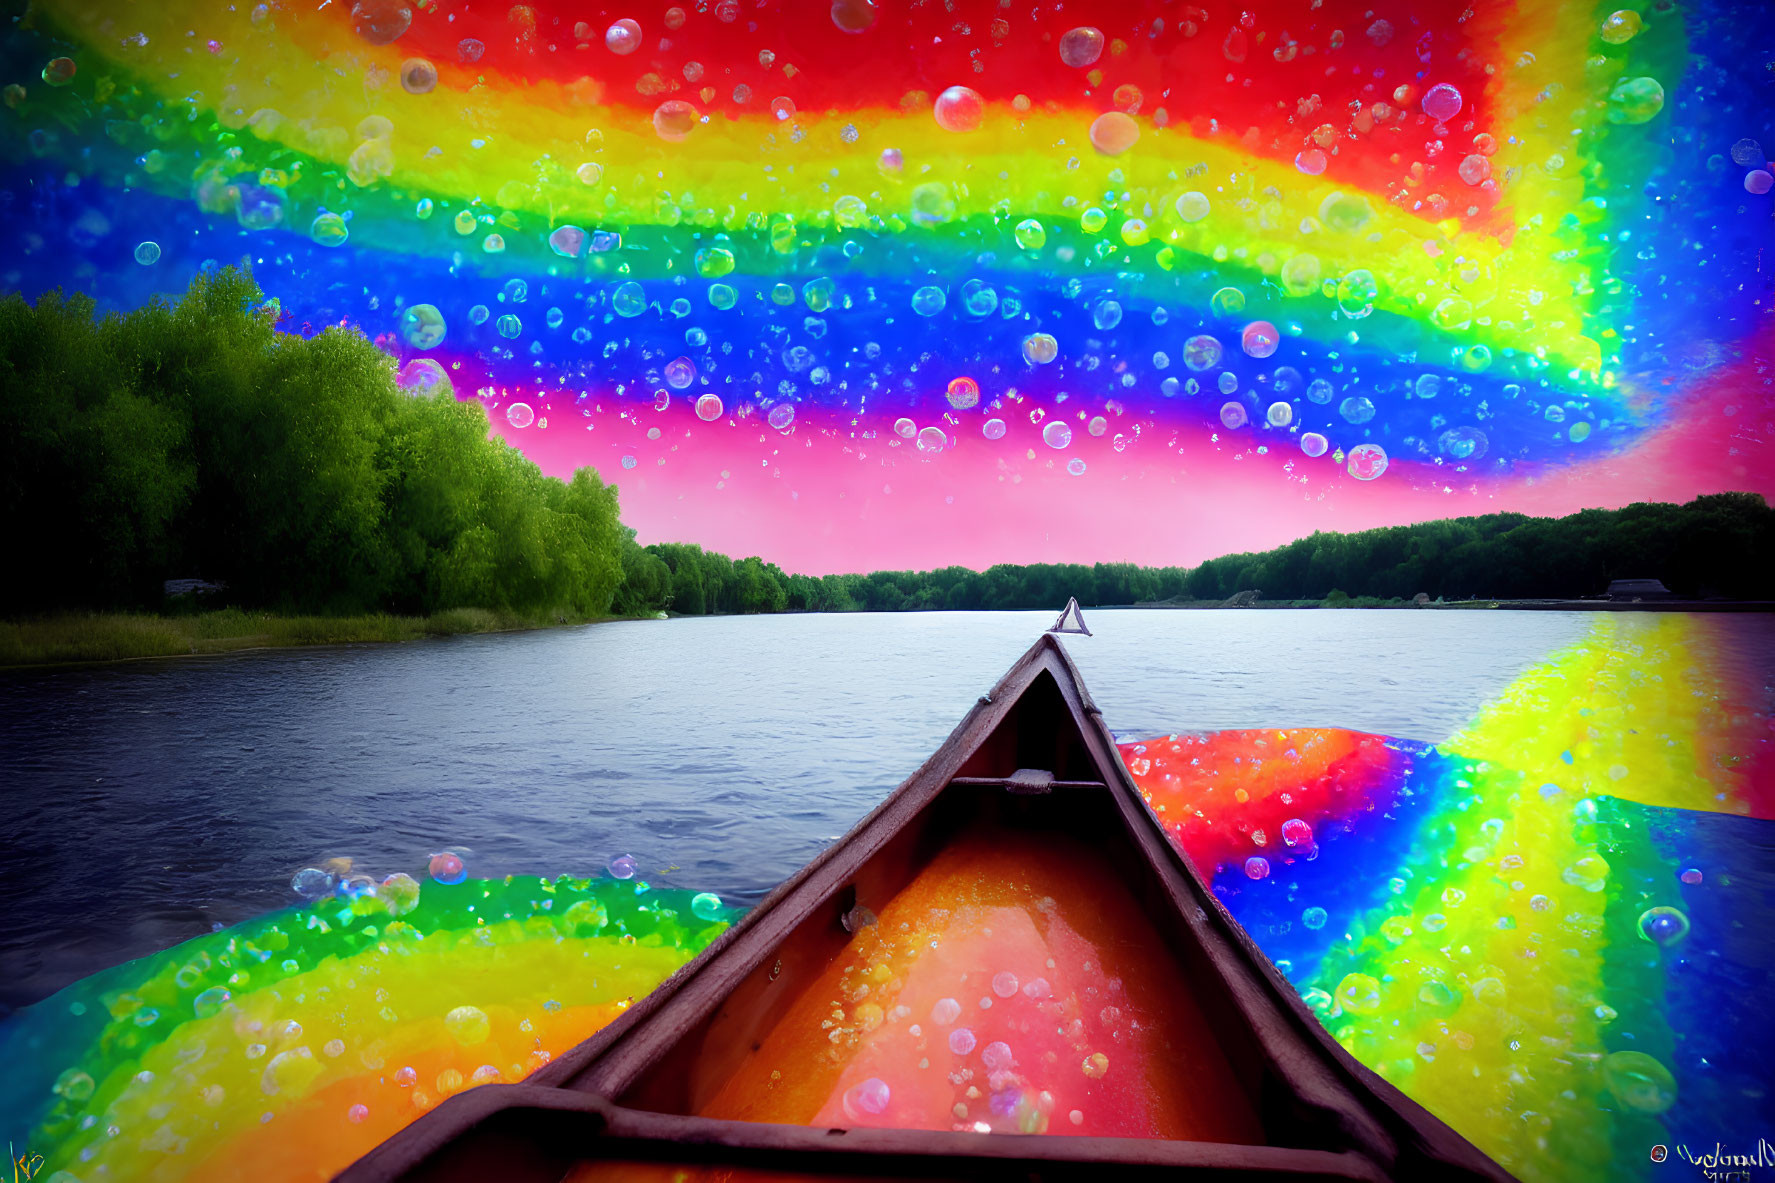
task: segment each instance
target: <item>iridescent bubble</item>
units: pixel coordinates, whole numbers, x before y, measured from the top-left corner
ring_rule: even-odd
[[[617,314],[626,318],[638,317],[648,309],[648,302],[645,291],[640,283],[630,280],[619,285],[611,295],[611,307]]]
[[[734,270],[736,261],[731,249],[720,246],[712,246],[699,249],[694,255],[694,265],[699,276],[708,279],[715,279],[729,274]]]
[[[1372,313],[1375,301],[1378,297],[1378,285],[1371,271],[1359,269],[1348,273],[1337,283],[1336,300],[1341,313],[1352,319],[1361,319]]]
[[[1266,421],[1273,427],[1287,427],[1293,420],[1293,408],[1287,401],[1277,401],[1271,403],[1266,412]]]
[[[353,27],[358,36],[371,45],[385,45],[397,40],[410,26],[412,19],[412,8],[403,0],[357,0],[350,11]]]
[[[557,228],[549,235],[548,242],[551,250],[560,257],[577,258],[583,253],[589,237],[583,229],[575,225],[567,224]]]
[[[667,100],[658,106],[653,115],[653,126],[660,139],[670,142],[684,141],[695,127],[700,117],[695,107],[688,102],[681,100]]]
[[[162,253],[161,248],[158,243],[150,240],[141,242],[134,250],[135,261],[142,266],[150,266],[158,262]]]
[[[465,64],[471,64],[480,60],[485,52],[485,44],[476,38],[465,38],[458,43],[458,56],[460,61]]]
[[[1334,994],[1337,1003],[1345,1012],[1357,1014],[1370,1014],[1378,1010],[1381,1003],[1381,989],[1379,981],[1369,975],[1361,973],[1350,973],[1341,980]]]
[[[1252,856],[1245,861],[1244,868],[1244,874],[1251,880],[1261,880],[1268,877],[1271,869],[1268,860],[1261,856]]]
[[[687,388],[695,380],[697,371],[695,364],[687,357],[681,356],[666,364],[663,370],[663,376],[668,385],[674,389],[681,390]]]
[[[1123,313],[1121,305],[1113,300],[1105,300],[1098,304],[1093,311],[1093,323],[1100,331],[1108,331],[1114,328],[1120,323]]]
[[[942,312],[946,303],[946,296],[942,289],[935,285],[926,285],[916,290],[911,301],[913,311],[923,317],[933,317]]]
[[[521,335],[523,331],[522,321],[517,315],[508,313],[500,316],[496,322],[496,330],[503,337],[510,339],[515,339]]]
[[[931,1014],[932,1021],[941,1026],[946,1026],[954,1022],[961,1013],[961,1006],[954,998],[942,998],[934,1005]]]
[[[1485,434],[1477,428],[1462,426],[1444,431],[1438,438],[1438,448],[1441,453],[1459,461],[1476,460],[1484,456],[1487,450],[1489,441]]]
[[[1348,423],[1359,425],[1372,420],[1375,414],[1375,407],[1372,401],[1365,396],[1346,397],[1340,404],[1339,412]]]
[[[1249,356],[1262,359],[1272,356],[1279,348],[1280,334],[1271,322],[1259,320],[1252,322],[1246,326],[1241,335],[1241,345],[1244,352]]]
[[[953,192],[947,184],[940,182],[926,182],[915,187],[911,196],[911,211],[913,220],[922,225],[938,225],[949,221],[955,217],[957,210],[956,201]]]
[[[876,18],[877,10],[873,0],[834,0],[830,12],[832,21],[837,28],[845,33],[858,34],[865,32],[872,26]]]
[[[1087,464],[1082,458],[1074,457],[1067,462],[1066,469],[1070,476],[1082,476],[1087,470]]]
[[[292,877],[291,890],[303,898],[312,900],[320,898],[331,893],[336,882],[335,876],[320,868],[308,867],[300,870]]]
[[[361,1103],[354,1103],[347,1109],[347,1119],[354,1124],[360,1124],[367,1120],[369,1113],[368,1107]]]
[[[404,309],[399,320],[399,333],[402,339],[409,347],[420,350],[427,350],[435,347],[445,339],[447,328],[445,320],[437,306],[429,303],[412,304]]]
[[[1607,861],[1599,855],[1585,855],[1577,859],[1561,873],[1563,881],[1584,891],[1592,893],[1600,892],[1606,887],[1611,868]]]
[[[605,33],[605,43],[608,50],[616,55],[624,56],[634,53],[642,44],[642,29],[637,21],[625,18],[615,22],[608,27]]]
[[[535,420],[534,409],[525,402],[514,402],[507,407],[505,416],[508,422],[513,428],[522,429],[529,427]]]
[[[1305,927],[1311,930],[1322,929],[1328,921],[1328,913],[1324,908],[1315,906],[1304,910],[1302,914],[1302,922]]]
[[[879,1078],[873,1077],[844,1092],[842,1104],[846,1115],[853,1120],[877,1116],[883,1113],[890,1103],[891,1093],[889,1085]]]
[[[1097,27],[1081,26],[1069,30],[1061,36],[1058,44],[1059,56],[1066,66],[1076,68],[1086,67],[1096,62],[1102,54],[1105,42],[1104,34]]]
[[[1613,123],[1627,125],[1643,124],[1658,115],[1664,104],[1664,90],[1658,81],[1650,77],[1635,77],[1618,80],[1608,97],[1607,119]]]
[[[1230,430],[1234,430],[1244,427],[1248,421],[1248,414],[1246,409],[1241,403],[1230,401],[1223,404],[1219,412],[1219,418],[1223,425]]]
[[[386,877],[377,889],[376,894],[392,915],[399,916],[411,912],[418,906],[421,894],[421,887],[418,881],[409,875],[397,872]]]
[[[1045,245],[1046,235],[1042,223],[1030,217],[1018,223],[1014,231],[1014,237],[1019,247],[1025,250],[1040,250]]]
[[[1426,90],[1421,102],[1424,112],[1439,123],[1446,123],[1459,113],[1463,105],[1463,96],[1457,88],[1447,83],[1440,83]]]
[[[952,407],[959,410],[971,409],[979,404],[980,392],[979,385],[972,377],[958,376],[949,382],[946,393],[947,400]]]
[[[978,130],[984,113],[984,100],[980,93],[968,87],[957,85],[943,90],[934,102],[933,113],[936,121],[946,132],[965,133]]]
[[[722,910],[722,902],[719,896],[713,893],[703,892],[695,895],[691,901],[691,912],[700,919],[709,920],[715,920],[720,918]]]
[[[979,279],[971,279],[962,286],[961,293],[963,307],[971,316],[986,316],[992,314],[998,307],[998,296],[994,288]]]
[[[96,1082],[89,1074],[77,1068],[70,1068],[63,1071],[57,1078],[52,1087],[52,1092],[56,1095],[77,1103],[90,1099],[96,1089]]]
[[[1184,365],[1192,371],[1202,372],[1213,368],[1219,364],[1223,356],[1223,347],[1216,338],[1204,334],[1189,338],[1185,343],[1183,354]]]
[[[1680,875],[1680,881],[1687,885],[1698,885],[1702,883],[1704,878],[1703,872],[1695,868],[1685,868]]]
[[[916,423],[909,417],[900,417],[893,425],[893,433],[902,439],[911,440],[915,438],[917,433]]]
[[[1329,442],[1326,436],[1316,432],[1306,432],[1300,438],[1300,446],[1303,453],[1309,457],[1314,458],[1324,455],[1328,448]]]
[[[1211,207],[1209,199],[1200,191],[1187,191],[1176,198],[1175,209],[1179,217],[1188,224],[1200,221],[1209,214]]]
[[[724,407],[721,398],[712,392],[700,395],[695,404],[695,412],[700,419],[711,422],[720,418],[723,413]]]
[[[1660,1114],[1670,1109],[1676,1100],[1677,1088],[1673,1075],[1663,1064],[1651,1056],[1640,1052],[1623,1050],[1613,1052],[1605,1057],[1602,1064],[1603,1078],[1610,1092],[1621,1105],[1635,1113],[1650,1115]]]
[[[486,1012],[472,1005],[463,1005],[452,1009],[445,1015],[444,1024],[451,1037],[460,1045],[471,1046],[485,1042],[491,1034],[491,1024]]]
[[[1637,11],[1625,9],[1612,12],[1603,22],[1598,35],[1604,42],[1616,45],[1623,44],[1633,39],[1642,29],[1642,19]]]
[[[1081,1065],[1081,1069],[1086,1076],[1093,1079],[1102,1079],[1107,1073],[1109,1066],[1109,1060],[1106,1054],[1099,1052],[1086,1056]]]
[[[618,880],[632,880],[637,873],[638,865],[636,860],[632,855],[622,854],[611,859],[606,868],[609,875]]]
[[[1678,909],[1670,906],[1657,906],[1644,911],[1639,918],[1638,925],[1641,938],[1664,947],[1674,945],[1686,937],[1690,929],[1690,924],[1686,915]]]
[[[1376,479],[1385,472],[1389,464],[1389,459],[1385,451],[1380,445],[1372,443],[1362,443],[1351,449],[1347,454],[1346,469],[1356,480],[1367,481]]]
[[[401,85],[407,92],[417,95],[427,94],[434,89],[438,81],[438,74],[435,66],[428,59],[415,57],[404,60],[400,72]]]
[[[1285,844],[1290,847],[1311,847],[1315,841],[1311,824],[1299,818],[1285,820],[1281,827],[1281,835]]]
[[[994,994],[1001,998],[1009,998],[1017,992],[1019,985],[1019,981],[1015,974],[1009,971],[1002,971],[994,975],[991,983]]]
[[[780,431],[787,430],[793,423],[795,419],[795,409],[793,405],[788,403],[781,403],[771,408],[767,416],[767,422],[773,428]]]
[[[1063,449],[1071,443],[1073,434],[1070,425],[1061,419],[1054,419],[1045,425],[1042,431],[1042,437],[1045,444],[1054,449]]]
[[[1216,316],[1224,318],[1237,318],[1246,308],[1246,297],[1238,287],[1226,286],[1215,291],[1210,299],[1210,306]]]
[[[972,1052],[976,1045],[977,1041],[972,1031],[965,1027],[958,1028],[950,1033],[947,1042],[950,1049],[955,1055],[966,1055]]]
[[[231,992],[225,988],[218,986],[209,988],[199,993],[193,1000],[194,1015],[200,1019],[209,1018],[221,1012],[231,1000]]]
[[[444,885],[454,885],[462,883],[466,877],[466,869],[464,859],[454,852],[446,851],[431,855],[428,866],[428,873],[433,880]]]
[[[1112,156],[1121,154],[1133,147],[1140,137],[1140,126],[1131,116],[1119,111],[1111,111],[1098,116],[1089,127],[1089,138],[1093,146],[1101,153]]]
[[[1047,333],[1035,333],[1025,338],[1022,344],[1022,354],[1030,364],[1047,364],[1053,362],[1058,356],[1058,343],[1055,337]]]
[[[44,82],[53,87],[62,87],[68,85],[74,78],[77,70],[76,63],[70,58],[64,56],[51,59],[40,72]]]
[[[943,430],[935,426],[928,426],[917,433],[915,445],[920,453],[933,454],[943,451],[948,444],[948,440]]]
[[[989,440],[998,440],[1006,434],[1007,427],[1004,421],[998,418],[993,418],[986,421],[982,426],[982,435]]]

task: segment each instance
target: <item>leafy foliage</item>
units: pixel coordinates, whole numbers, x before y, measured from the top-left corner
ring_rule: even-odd
[[[154,302],[126,315],[95,319],[92,301],[51,292],[32,306],[15,294],[0,302],[0,488],[8,502],[6,547],[23,575],[6,583],[0,603],[7,611],[157,605],[163,579],[196,575],[226,584],[235,603],[293,611],[433,613],[458,606],[512,612],[569,610],[581,616],[607,612],[624,573],[616,491],[583,468],[568,482],[546,477],[517,451],[489,436],[485,411],[444,391],[419,399],[401,393],[389,358],[357,332],[332,327],[311,338],[280,332],[251,276],[230,269],[197,278],[177,305]]]

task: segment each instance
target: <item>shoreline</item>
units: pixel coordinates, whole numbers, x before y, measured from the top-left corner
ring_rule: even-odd
[[[474,609],[457,609],[426,616],[367,614],[337,617],[219,609],[185,614],[123,613],[68,613],[28,619],[0,621],[0,673],[199,657],[214,657],[270,650],[360,644],[395,644],[427,638],[517,632],[651,618],[611,615],[583,617],[551,613],[534,616]]]

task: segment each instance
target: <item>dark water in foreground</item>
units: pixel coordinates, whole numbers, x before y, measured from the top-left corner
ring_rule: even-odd
[[[420,873],[430,852],[449,846],[471,848],[470,875],[597,873],[614,854],[633,853],[650,881],[714,890],[733,903],[755,903],[907,776],[1053,617],[1048,613],[749,617],[629,623],[404,644],[274,652],[0,677],[0,810],[7,828],[0,863],[0,1009],[25,1005],[90,972],[291,902],[290,875],[315,860],[348,855],[371,874]],[[1131,733],[1252,726],[1335,725],[1430,741],[1442,740],[1521,671],[1588,630],[1589,617],[1565,613],[1122,611],[1090,614],[1095,637],[1067,640],[1112,728]],[[1766,640],[1775,621],[1746,617],[1739,626]]]

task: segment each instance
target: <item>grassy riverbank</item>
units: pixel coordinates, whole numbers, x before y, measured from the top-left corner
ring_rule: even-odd
[[[619,617],[580,617],[559,613],[531,615],[463,608],[426,616],[368,615],[342,616],[285,615],[229,609],[174,615],[122,613],[60,614],[25,620],[0,622],[0,668],[210,654],[264,648],[370,642],[397,642],[425,637],[530,629],[614,619]]]

